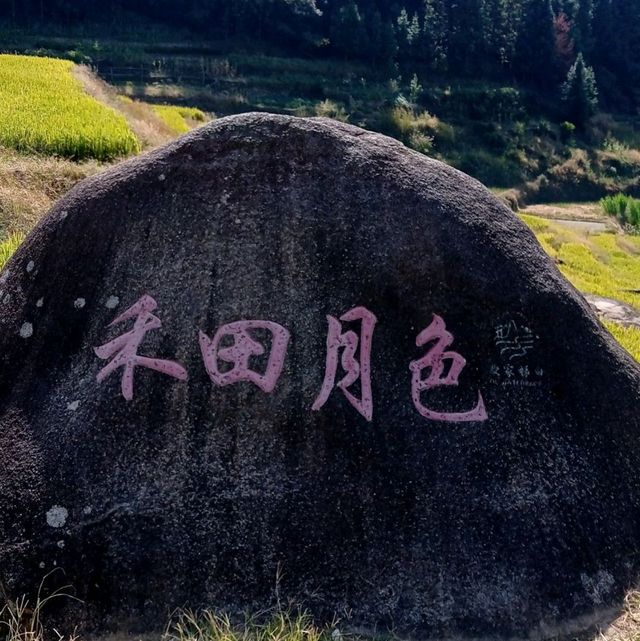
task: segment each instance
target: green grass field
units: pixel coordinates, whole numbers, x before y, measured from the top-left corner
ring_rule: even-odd
[[[583,292],[621,301],[640,309],[640,256],[640,237],[608,233],[588,234],[575,231],[534,216],[521,215],[522,219],[534,232],[543,249],[558,262],[559,269],[576,288]],[[606,326],[616,338],[636,359],[640,362],[640,329],[607,322]]]
[[[81,83],[73,74],[74,63],[67,61],[49,58],[8,55],[0,55],[0,145],[24,152],[32,152],[75,159],[94,158],[98,160],[107,160],[139,152],[140,144],[122,115],[91,97],[85,92]]]

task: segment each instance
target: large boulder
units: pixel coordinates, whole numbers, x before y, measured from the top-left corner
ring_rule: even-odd
[[[61,626],[106,630],[127,624],[139,629],[163,626],[166,613],[177,606],[254,610],[291,599],[324,618],[349,612],[348,625],[424,637],[542,637],[581,629],[612,616],[638,575],[640,544],[640,369],[600,325],[581,296],[566,282],[522,222],[475,180],[384,137],[325,120],[253,114],[221,119],[161,149],[86,180],[55,206],[14,256],[0,278],[0,575],[8,594],[32,593],[53,569],[45,584],[69,583],[83,603],[59,600]]]

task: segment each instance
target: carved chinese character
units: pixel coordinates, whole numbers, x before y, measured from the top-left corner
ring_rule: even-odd
[[[363,307],[356,307],[341,316],[339,320],[332,316],[327,316],[329,326],[326,344],[327,351],[324,381],[319,395],[311,408],[315,411],[319,410],[327,401],[334,387],[338,367],[340,350],[343,350],[340,362],[345,375],[337,384],[351,405],[370,422],[373,418],[373,404],[371,382],[371,369],[370,362],[373,333],[377,320],[374,314]],[[341,321],[346,322],[361,321],[360,336],[353,330],[342,333]],[[360,381],[360,398],[353,394],[348,388]]]
[[[161,320],[151,313],[157,308],[157,303],[151,296],[145,295],[136,303],[111,322],[110,327],[130,319],[136,318],[133,329],[104,345],[93,349],[99,358],[105,360],[113,357],[113,360],[100,371],[96,377],[99,384],[120,367],[124,368],[121,383],[122,395],[128,401],[133,399],[133,381],[135,367],[140,366],[160,372],[181,380],[187,380],[188,376],[184,367],[172,361],[150,358],[138,355],[137,351],[147,332],[161,328]]]
[[[212,381],[220,387],[244,381],[253,383],[266,393],[273,392],[283,368],[290,335],[287,329],[274,322],[254,320],[252,321],[239,321],[225,325],[219,328],[212,341],[202,330],[199,335],[200,345],[206,369]],[[251,368],[251,359],[265,354],[265,347],[252,336],[251,330],[266,330],[271,333],[272,339],[268,361],[263,373]],[[222,348],[220,344],[224,337],[232,337],[233,345]],[[221,371],[219,365],[220,361],[232,364],[232,368],[227,371]]]
[[[460,422],[483,421],[488,418],[481,392],[478,392],[478,402],[474,409],[466,412],[446,413],[432,410],[423,405],[421,398],[422,393],[440,386],[457,386],[460,373],[466,365],[466,360],[458,353],[451,351],[444,351],[453,343],[454,338],[446,329],[445,321],[439,316],[434,314],[434,319],[430,325],[417,336],[416,345],[420,347],[430,343],[435,342],[425,356],[418,360],[411,362],[410,367],[412,374],[412,396],[414,404],[420,414],[428,419],[447,422]],[[422,372],[426,369],[430,370],[427,378],[422,378]],[[448,373],[444,375],[446,361],[450,362]]]

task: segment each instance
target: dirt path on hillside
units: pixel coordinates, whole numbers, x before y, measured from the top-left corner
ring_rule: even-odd
[[[558,204],[539,204],[531,205],[521,210],[521,213],[533,215],[555,220],[559,219],[563,220],[600,222],[604,223],[609,221],[608,217],[604,214],[599,203],[560,203]]]
[[[82,65],[76,65],[73,71],[75,76],[83,85],[86,92],[97,100],[119,112],[125,117],[130,127],[145,149],[160,146],[174,139],[176,135],[153,110],[150,105],[141,102],[124,99],[118,93],[116,89],[104,81],[86,66]]]
[[[625,303],[612,299],[606,298],[591,294],[584,294],[586,299],[594,310],[601,316],[606,319],[627,326],[633,326],[640,327],[640,311]]]

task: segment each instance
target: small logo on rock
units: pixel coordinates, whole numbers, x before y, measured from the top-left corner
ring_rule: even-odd
[[[64,526],[67,520],[68,516],[68,511],[66,508],[59,506],[53,506],[46,514],[46,520],[48,525],[53,528],[60,528]]]

